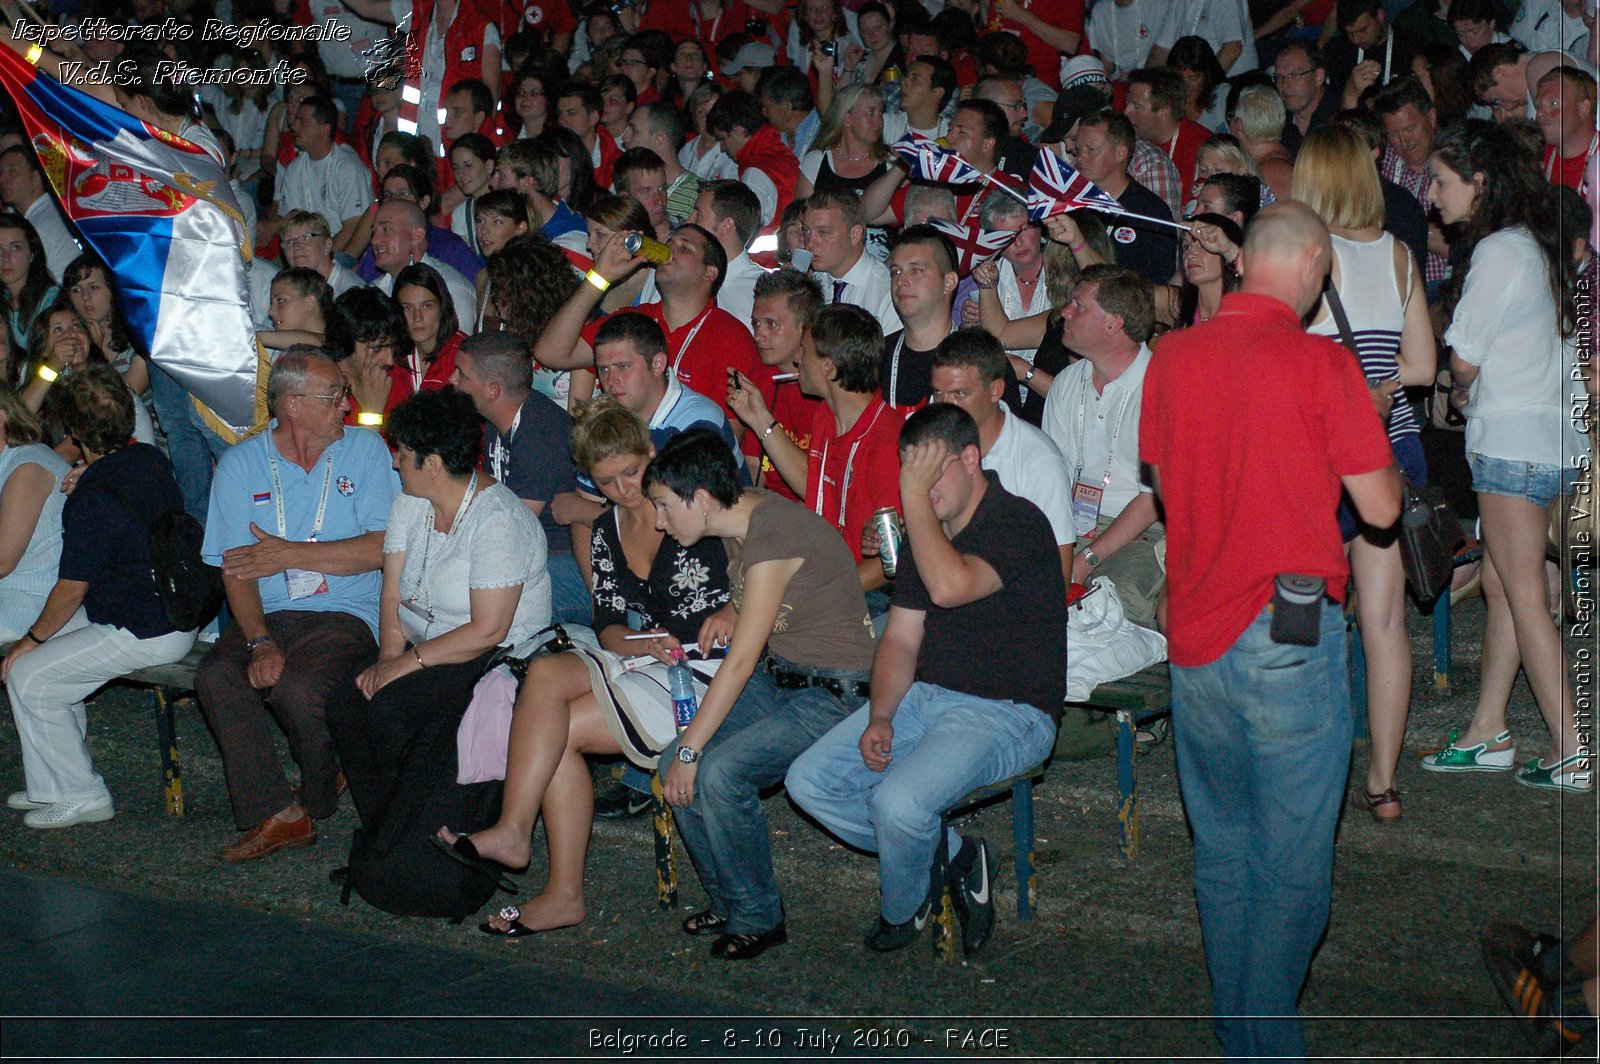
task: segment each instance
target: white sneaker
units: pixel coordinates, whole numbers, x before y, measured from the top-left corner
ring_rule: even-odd
[[[81,823],[103,822],[112,819],[115,810],[109,798],[95,801],[76,800],[57,803],[25,813],[24,824],[29,827],[39,829],[57,829],[69,827]]]
[[[8,797],[6,804],[8,809],[15,811],[28,811],[46,808],[52,803],[31,801],[26,791],[12,792]]]

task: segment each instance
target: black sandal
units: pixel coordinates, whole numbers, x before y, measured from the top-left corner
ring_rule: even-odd
[[[729,921],[727,916],[718,914],[709,909],[693,915],[684,920],[682,926],[685,933],[698,936],[702,935],[719,934]]]
[[[720,936],[713,944],[711,950],[713,956],[728,960],[754,959],[772,947],[785,943],[787,939],[785,924],[781,923],[774,928],[758,934],[746,933]]]

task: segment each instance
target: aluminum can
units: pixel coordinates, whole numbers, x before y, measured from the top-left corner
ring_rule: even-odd
[[[901,551],[903,533],[899,515],[893,507],[884,507],[875,511],[872,518],[880,543],[879,555],[885,576],[891,578],[895,576]]]
[[[624,247],[632,254],[638,255],[657,265],[664,264],[672,260],[672,251],[670,246],[638,232],[631,232],[624,237]]]

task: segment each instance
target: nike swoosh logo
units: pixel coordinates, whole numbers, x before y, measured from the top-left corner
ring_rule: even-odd
[[[916,914],[914,918],[914,924],[917,931],[919,932],[924,929],[931,915],[931,907],[925,907]]]
[[[973,893],[976,904],[983,905],[988,904],[990,891],[990,882],[986,856],[980,852],[979,862],[982,873],[981,887]]]

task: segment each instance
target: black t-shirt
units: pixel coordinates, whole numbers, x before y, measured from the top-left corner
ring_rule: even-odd
[[[1417,199],[1400,185],[1380,177],[1385,209],[1385,229],[1409,248],[1415,257],[1419,273],[1425,268],[1427,257],[1428,225],[1427,216]]]
[[[571,456],[569,442],[574,422],[568,413],[542,393],[532,392],[523,402],[512,437],[508,441],[492,423],[485,423],[484,454],[485,467],[521,499],[545,503],[539,517],[550,553],[571,553],[571,539],[567,529],[555,522],[550,505],[554,495],[577,489],[577,472]]]
[[[146,522],[172,509],[182,509],[182,501],[169,460],[154,447],[136,442],[97,460],[85,469],[74,492],[67,499],[62,512],[63,544],[58,577],[89,584],[83,603],[89,622],[123,627],[142,640],[175,632],[158,597],[148,546],[148,527]]]
[[[903,410],[919,408],[930,399],[934,351],[916,351],[901,345],[904,329],[890,334],[885,338],[884,355],[880,367],[880,393],[889,405]],[[1019,381],[1008,361],[1005,373],[1006,389],[1004,393],[1009,399],[1018,396]]]
[[[687,549],[669,537],[664,537],[652,562],[647,580],[641,580],[628,565],[614,510],[603,515],[593,526],[592,549],[594,580],[592,592],[593,628],[597,633],[613,625],[629,626],[631,612],[642,630],[665,629],[683,644],[696,641],[703,620],[729,602],[727,558],[722,539],[708,535]]]
[[[1038,159],[1040,149],[1027,141],[1008,134],[998,147],[997,152],[999,169],[1027,181]]]
[[[1176,271],[1178,247],[1177,230],[1170,226],[1103,212],[1096,212],[1097,219],[1104,225],[1111,240],[1117,264],[1134,269],[1153,284],[1170,283]],[[1136,181],[1131,181],[1116,199],[1130,212],[1151,217],[1170,220],[1173,214],[1161,198]]]
[[[926,613],[915,679],[979,698],[1027,703],[1059,720],[1064,697],[1067,655],[1065,588],[1055,536],[1045,515],[1031,502],[1003,490],[995,472],[985,472],[988,488],[969,524],[952,541],[958,553],[984,559],[1003,580],[1000,591],[953,610],[934,606],[919,575],[909,537],[903,545],[891,605]]]
[[[1058,376],[1080,357],[1065,347],[1063,340],[1064,321],[1057,313],[1050,320],[1032,363],[1040,372]],[[1036,427],[1041,427],[1046,395],[1031,390],[1025,385],[1018,385],[1025,396],[1018,393],[1008,393],[1008,404],[1011,410],[1025,421]],[[1012,402],[1011,395],[1020,395],[1016,402]]]
[[[1384,43],[1360,53],[1342,31],[1331,40],[1325,52],[1329,82],[1328,91],[1340,97],[1359,59],[1383,64],[1388,55],[1388,72],[1386,78],[1382,71],[1370,92],[1389,83],[1402,79],[1413,72],[1413,62],[1416,56],[1430,54],[1430,46],[1425,42],[1391,24],[1390,33],[1393,39],[1392,51]]]

